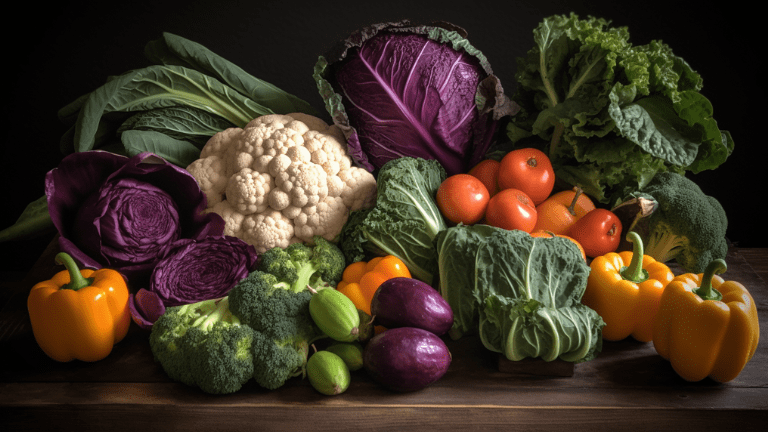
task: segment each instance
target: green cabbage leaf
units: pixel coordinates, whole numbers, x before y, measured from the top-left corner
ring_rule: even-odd
[[[491,351],[502,353],[510,360],[517,361],[526,358],[540,358],[546,361],[558,359],[573,362],[583,362],[595,358],[602,349],[602,329],[605,323],[595,311],[581,303],[590,271],[575,243],[563,238],[536,238],[518,230],[506,230],[485,225],[458,226],[447,229],[438,234],[436,240],[440,281],[438,289],[454,310],[454,325],[448,334],[455,339],[471,334],[478,334],[484,346]]]

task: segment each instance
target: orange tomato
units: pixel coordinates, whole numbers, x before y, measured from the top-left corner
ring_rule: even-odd
[[[484,184],[491,197],[499,191],[498,181],[497,183],[498,177],[500,162],[492,159],[488,159],[482,161],[473,167],[468,173],[468,174],[477,178]]]
[[[583,194],[580,188],[577,187],[572,190],[559,192],[552,195],[543,202],[536,206],[537,210],[537,221],[534,231],[541,230],[546,231],[550,231],[556,234],[566,234],[574,223],[589,212],[595,209],[595,205],[587,195]]]
[[[439,185],[436,197],[436,203],[441,212],[446,219],[455,224],[462,223],[465,225],[471,225],[476,223],[481,220],[484,214],[490,198],[488,190],[480,180],[468,174],[457,174],[449,177]]]
[[[542,230],[534,230],[531,234],[532,237],[545,238],[549,238],[558,237],[567,239],[573,242],[578,248],[584,260],[586,261],[587,257],[584,249],[580,243],[575,239],[569,236],[556,234],[550,231]]]
[[[498,187],[502,190],[511,188],[521,190],[530,197],[534,205],[538,205],[548,198],[554,188],[555,176],[551,162],[545,153],[535,148],[524,148],[509,152],[501,159],[498,176]]]
[[[537,211],[531,199],[522,191],[510,188],[502,190],[493,197],[489,202],[487,207],[485,220],[487,224],[493,226],[510,230],[515,229],[521,230],[530,233],[533,229],[536,223],[537,217]]]

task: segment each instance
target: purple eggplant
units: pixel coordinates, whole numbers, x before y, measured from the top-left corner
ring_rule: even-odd
[[[375,336],[366,344],[363,355],[363,365],[368,374],[379,384],[391,390],[401,392],[407,392],[419,390],[431,384],[439,379],[447,372],[452,360],[451,353],[442,339],[433,333],[422,329],[411,327],[402,327],[389,329]]]
[[[395,277],[387,280],[381,284],[374,295],[371,305],[371,311],[376,323],[386,328],[407,327],[415,327],[429,331],[439,336],[444,334],[453,327],[454,316],[450,306],[440,293],[429,285],[417,279],[402,277]]]

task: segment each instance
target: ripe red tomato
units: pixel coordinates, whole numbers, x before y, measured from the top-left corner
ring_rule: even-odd
[[[491,197],[495,195],[499,190],[497,179],[500,165],[500,162],[492,159],[488,159],[480,162],[467,173],[481,180],[488,190]]]
[[[616,251],[621,240],[622,226],[621,222],[617,215],[610,211],[605,209],[597,208],[589,212],[573,224],[570,229],[568,235],[573,238],[581,244],[587,256],[592,258]]]
[[[536,223],[537,217],[537,212],[532,200],[522,191],[515,189],[508,188],[500,191],[490,199],[486,211],[486,223],[489,225],[510,230],[517,229],[530,233],[533,229]]]
[[[466,225],[475,224],[483,218],[490,198],[488,190],[482,182],[475,177],[468,174],[456,174],[443,181],[438,189],[436,197],[437,205],[444,217],[451,222],[455,224],[462,223]]]
[[[534,205],[538,205],[549,197],[553,189],[555,180],[554,170],[548,157],[540,150],[533,148],[525,148],[511,151],[503,157],[500,163],[498,178],[498,185],[501,190],[511,188],[520,190],[527,194],[533,201]]]

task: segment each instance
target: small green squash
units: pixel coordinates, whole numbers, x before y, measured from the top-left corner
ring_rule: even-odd
[[[318,351],[310,356],[307,365],[307,376],[312,386],[319,392],[326,395],[337,395],[346,391],[350,385],[351,379],[350,371],[343,359],[339,356],[329,351]]]

